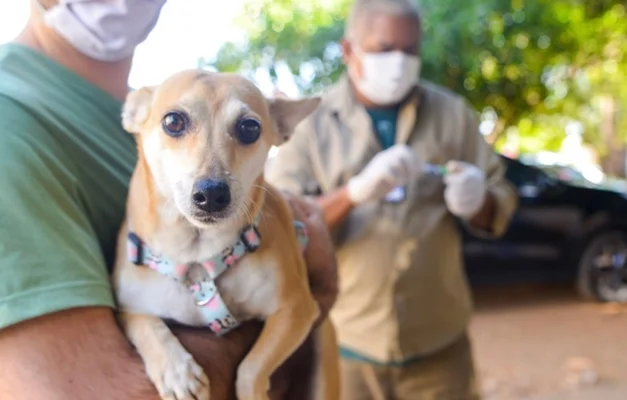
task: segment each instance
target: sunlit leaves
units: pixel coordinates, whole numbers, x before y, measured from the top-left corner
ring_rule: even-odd
[[[497,127],[510,127],[520,134],[522,148],[530,150],[543,146],[554,147],[568,122],[577,119],[583,122],[585,138],[602,150],[602,138],[599,132],[599,97],[611,96],[620,104],[627,104],[627,27],[624,0],[481,0],[460,2],[452,0],[420,0],[423,13],[423,77],[448,87],[466,97],[477,110],[494,110],[499,120]],[[319,91],[331,85],[342,73],[341,53],[337,41],[341,38],[350,0],[249,0],[236,23],[247,31],[247,41],[237,44],[230,43],[223,46],[213,64],[217,69],[253,74],[259,67],[275,74],[279,65],[287,65],[303,92]],[[620,131],[627,133],[627,113],[619,112],[617,123]]]
[[[303,91],[315,91],[329,86],[339,75],[341,71],[340,54],[335,43],[343,32],[343,18],[346,14],[350,3],[348,0],[328,0],[324,1],[308,0],[250,0],[245,6],[236,23],[248,32],[248,41],[238,45],[227,44],[220,51],[212,64],[218,69],[231,71],[238,70],[251,76],[256,68],[268,70],[271,76],[275,75],[279,63],[287,66]]]

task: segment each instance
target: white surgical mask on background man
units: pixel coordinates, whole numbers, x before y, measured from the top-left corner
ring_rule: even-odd
[[[102,61],[117,61],[130,57],[133,53],[135,47],[145,40],[156,24],[162,7],[166,0],[60,0],[58,4],[45,10],[38,0],[33,0],[41,7],[45,22],[61,36],[80,52],[94,59]]]
[[[353,46],[353,48],[361,63],[362,77],[358,77],[354,69],[349,71],[358,90],[372,102],[381,105],[390,105],[398,103],[411,91],[418,81],[421,65],[421,59],[415,55],[409,55],[401,51],[396,51],[372,53],[364,52]]]

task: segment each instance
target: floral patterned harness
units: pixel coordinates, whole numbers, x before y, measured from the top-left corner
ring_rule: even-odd
[[[127,253],[129,261],[138,266],[145,265],[151,269],[182,283],[191,291],[197,304],[200,308],[210,329],[217,335],[222,335],[239,326],[239,322],[231,314],[219,293],[215,280],[225,271],[234,265],[247,254],[255,252],[261,246],[261,236],[258,229],[259,217],[257,217],[254,223],[245,228],[238,239],[233,245],[228,247],[221,253],[201,262],[185,264],[177,264],[152,251],[138,236],[131,232],[128,236],[127,243]],[[299,221],[294,221],[294,225],[301,248],[304,252],[308,242],[308,237],[305,225]],[[191,268],[196,265],[200,265],[207,273],[207,278],[200,282],[191,282],[188,275]]]

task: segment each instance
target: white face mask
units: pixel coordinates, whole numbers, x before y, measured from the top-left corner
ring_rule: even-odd
[[[392,105],[397,103],[407,96],[417,83],[420,71],[421,61],[419,57],[410,55],[399,51],[376,53],[364,53],[359,51],[362,68],[362,78],[358,80],[353,70],[352,76],[354,83],[359,91],[371,101],[376,104],[381,105]]]
[[[103,61],[118,61],[129,57],[133,54],[135,47],[144,41],[157,22],[160,11],[166,0],[60,0],[58,4],[45,11],[38,0],[34,0],[42,9],[45,22],[61,36],[80,52],[92,58]]]

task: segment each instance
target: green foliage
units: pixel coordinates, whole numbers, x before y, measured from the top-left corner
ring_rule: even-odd
[[[522,1],[486,0],[479,2],[470,2],[462,7],[453,7],[440,0],[430,0],[423,3],[422,7],[426,16],[423,56],[425,61],[424,76],[448,87],[466,97],[478,110],[493,109],[502,121],[502,126],[511,126],[521,118],[544,111],[544,100],[548,91],[543,82],[547,66],[552,64],[574,45],[568,37],[562,35],[565,23],[552,17],[547,11],[551,0]]]
[[[575,16],[567,33],[578,46],[570,55],[570,63],[554,70],[553,78],[546,83],[551,92],[546,101],[553,113],[567,116],[579,120],[586,126],[585,137],[587,142],[593,144],[602,155],[607,153],[611,146],[624,146],[627,129],[627,115],[619,108],[614,121],[614,130],[617,135],[613,138],[604,137],[599,127],[602,122],[602,110],[604,102],[610,101],[615,105],[627,104],[627,26],[624,22],[626,11],[623,2],[605,0],[580,4],[576,7],[562,9],[563,13]]]
[[[540,151],[559,151],[564,135],[564,125],[568,122],[567,118],[561,117],[549,116],[540,114],[529,117],[521,118],[515,126],[518,138],[521,153],[536,153]],[[501,143],[497,143],[497,148]]]
[[[574,119],[581,120],[586,128],[584,137],[602,152],[607,151],[607,139],[599,133],[600,113],[600,99],[610,97],[617,104],[627,104],[627,29],[624,0],[479,0],[462,2],[451,0],[421,0],[420,5],[424,17],[422,57],[423,61],[423,77],[445,86],[462,95],[479,111],[493,110],[499,118],[498,132],[506,132],[508,127],[516,129],[526,149],[556,148],[563,136],[565,124]],[[250,0],[237,23],[248,33],[245,43],[226,43],[210,64],[221,70],[245,72],[251,76],[258,69],[267,69],[275,78],[278,65],[288,66],[302,92],[319,91],[329,86],[343,71],[340,48],[337,44],[343,33],[343,23],[350,5],[350,0]],[[617,130],[627,133],[627,114],[618,112]]]
[[[259,68],[266,69],[275,80],[277,76],[277,66],[281,64],[288,66],[296,81],[297,85],[305,92],[319,91],[331,85],[341,74],[342,70],[340,49],[337,42],[342,37],[344,24],[343,20],[348,11],[350,4],[349,0],[330,0],[326,1],[306,0],[255,0],[246,4],[242,13],[236,23],[245,29],[248,39],[244,44],[228,43],[221,48],[211,65],[221,71],[240,72],[251,75]]]

